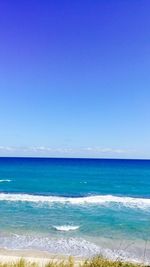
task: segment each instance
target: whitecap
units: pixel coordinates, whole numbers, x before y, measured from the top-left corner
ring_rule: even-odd
[[[49,204],[56,203],[64,204],[81,205],[102,205],[117,204],[125,206],[131,208],[139,208],[141,209],[150,208],[150,199],[148,198],[141,198],[113,196],[114,195],[99,195],[80,197],[70,197],[54,196],[34,195],[26,194],[22,194],[0,193],[0,201],[21,202],[45,203],[51,203]]]
[[[79,226],[66,225],[63,225],[59,226],[53,226],[54,229],[58,231],[65,231],[66,232],[75,230],[79,229]]]
[[[11,182],[13,180],[7,179],[0,179],[0,183],[7,182]]]

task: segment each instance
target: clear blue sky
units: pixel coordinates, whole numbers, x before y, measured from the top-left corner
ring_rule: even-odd
[[[150,158],[150,0],[144,0],[50,0],[1,0],[0,5],[0,156],[29,156],[94,157],[137,158]]]

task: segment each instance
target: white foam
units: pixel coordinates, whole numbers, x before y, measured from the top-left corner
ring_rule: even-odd
[[[48,238],[50,237],[43,237],[26,235],[22,235],[14,234],[16,235],[11,235],[3,236],[5,235],[0,235],[0,246],[1,248],[12,249],[34,249],[44,251],[42,250],[47,251],[53,254],[57,254],[77,256],[86,257],[92,257],[96,255],[100,255],[107,258],[115,260],[118,259],[131,261],[136,259],[134,255],[126,251],[122,250],[116,250],[108,248],[103,248],[93,243],[81,238],[72,238],[66,239],[62,238],[58,239]]]
[[[53,228],[59,231],[65,231],[65,232],[79,229],[79,226],[65,225],[61,225],[63,226],[53,226]]]
[[[85,205],[90,204],[103,205],[116,204],[120,204],[127,207],[134,208],[139,208],[141,209],[150,208],[150,199],[143,198],[123,197],[116,196],[110,195],[98,195],[94,196],[78,197],[71,197],[47,196],[24,194],[20,194],[0,193],[0,201],[13,201],[23,202],[44,203],[56,203],[78,205]]]
[[[0,183],[7,182],[11,182],[11,180],[9,179],[0,179]]]

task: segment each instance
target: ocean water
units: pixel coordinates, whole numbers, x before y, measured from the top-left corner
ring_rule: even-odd
[[[150,261],[150,161],[142,160],[68,159],[14,158],[0,158],[0,248],[15,249],[34,249],[42,251],[47,251],[53,254],[57,254],[72,255],[82,257],[91,257],[95,255],[102,255],[114,259],[125,259],[143,261]]]

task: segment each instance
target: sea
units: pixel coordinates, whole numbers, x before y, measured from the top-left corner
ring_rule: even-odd
[[[55,255],[71,255],[77,257],[89,258],[98,255],[112,259],[140,261],[143,262],[150,262],[150,160],[93,159],[45,158],[0,158],[0,248],[15,250],[30,250],[45,251]]]

